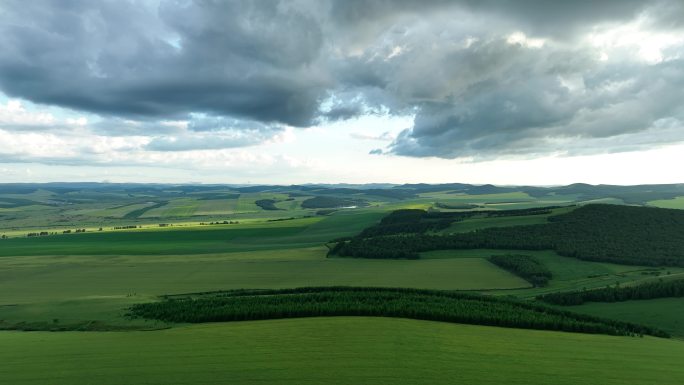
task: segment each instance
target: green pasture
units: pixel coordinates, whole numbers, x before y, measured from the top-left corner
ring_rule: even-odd
[[[0,379],[9,384],[129,384],[316,384],[480,384],[559,385],[585,383],[608,385],[674,385],[684,383],[684,368],[681,364],[684,346],[680,341],[653,338],[615,337],[597,335],[509,329],[390,318],[336,317],[325,318],[293,319],[198,325],[157,331],[94,333],[0,332]]]

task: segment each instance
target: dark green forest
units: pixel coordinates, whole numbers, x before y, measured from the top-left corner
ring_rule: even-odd
[[[466,233],[443,235],[434,235],[422,233],[407,233],[396,235],[366,236],[360,235],[335,246],[332,253],[339,256],[369,258],[418,258],[418,252],[451,249],[475,249],[554,250],[561,255],[586,260],[650,266],[684,266],[684,211],[680,210],[625,206],[592,204],[580,207],[568,213],[549,217],[549,223],[545,224],[488,228]]]
[[[489,261],[498,266],[517,275],[526,280],[535,286],[539,287],[546,286],[552,277],[552,272],[537,259],[531,256],[525,255],[516,255],[509,254],[505,255],[495,255],[490,257]]]
[[[568,312],[533,303],[495,297],[462,293],[412,289],[393,288],[324,287],[272,290],[242,290],[185,297],[169,297],[159,302],[141,304],[131,307],[129,316],[178,323],[197,323],[325,316],[369,316],[396,317],[493,326],[617,335],[640,335],[647,334],[667,338],[667,333],[649,327]]]
[[[255,204],[260,207],[264,210],[273,211],[280,210],[279,208],[275,206],[276,201],[272,199],[260,199],[262,200],[257,200],[256,199]]]

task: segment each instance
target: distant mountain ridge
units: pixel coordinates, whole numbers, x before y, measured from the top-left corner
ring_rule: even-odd
[[[290,194],[294,196],[315,196],[319,195],[354,196],[363,195],[402,200],[414,198],[421,194],[439,192],[454,194],[481,195],[522,192],[536,198],[553,195],[575,195],[577,201],[585,201],[594,199],[613,198],[621,200],[627,204],[643,204],[649,201],[663,199],[671,199],[684,195],[684,183],[676,184],[655,184],[624,186],[618,185],[593,185],[582,183],[576,183],[564,186],[549,187],[533,186],[499,186],[491,184],[474,184],[458,183],[428,184],[424,183],[399,185],[374,183],[366,184],[314,184],[292,185],[250,185],[218,184],[172,184],[136,183],[57,182],[51,183],[12,183],[0,184],[0,194],[29,194],[39,190],[44,190],[59,194],[64,194],[76,191],[139,193],[149,192],[155,194],[162,193],[166,196],[182,196],[186,194],[219,191],[230,191],[240,193],[261,193],[268,192]]]

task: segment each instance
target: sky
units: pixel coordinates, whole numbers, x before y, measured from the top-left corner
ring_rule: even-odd
[[[573,1],[519,0],[292,0],[288,1],[140,0],[34,0],[0,0],[0,182],[77,181],[262,184],[331,183],[462,183],[516,185],[684,183],[684,27],[684,3],[680,0],[579,0]]]

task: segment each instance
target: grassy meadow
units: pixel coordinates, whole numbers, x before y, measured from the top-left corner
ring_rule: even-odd
[[[477,249],[473,250],[440,250],[421,253],[421,260],[434,259],[485,259],[492,255],[521,254],[533,256],[542,262],[553,274],[548,286],[532,288],[524,290],[507,290],[494,294],[514,295],[524,298],[532,298],[538,295],[553,292],[599,288],[618,283],[625,284],[640,282],[656,279],[652,273],[658,273],[658,278],[677,277],[684,278],[684,268],[676,267],[663,267],[631,266],[600,262],[585,261],[561,256],[551,250],[537,251]]]
[[[680,196],[672,199],[669,199],[649,201],[648,204],[657,207],[665,208],[680,209],[684,209],[684,196]]]
[[[145,332],[92,332],[34,333],[0,332],[0,362],[0,378],[14,385],[42,383],[71,385],[76,383],[119,384],[289,384],[415,384],[419,383],[444,384],[464,383],[468,384],[573,385],[587,380],[605,385],[642,384],[676,385],[684,382],[684,369],[680,359],[684,354],[684,345],[681,341],[652,338],[615,337],[572,333],[536,331],[399,319],[354,317],[294,319],[207,324]]]

